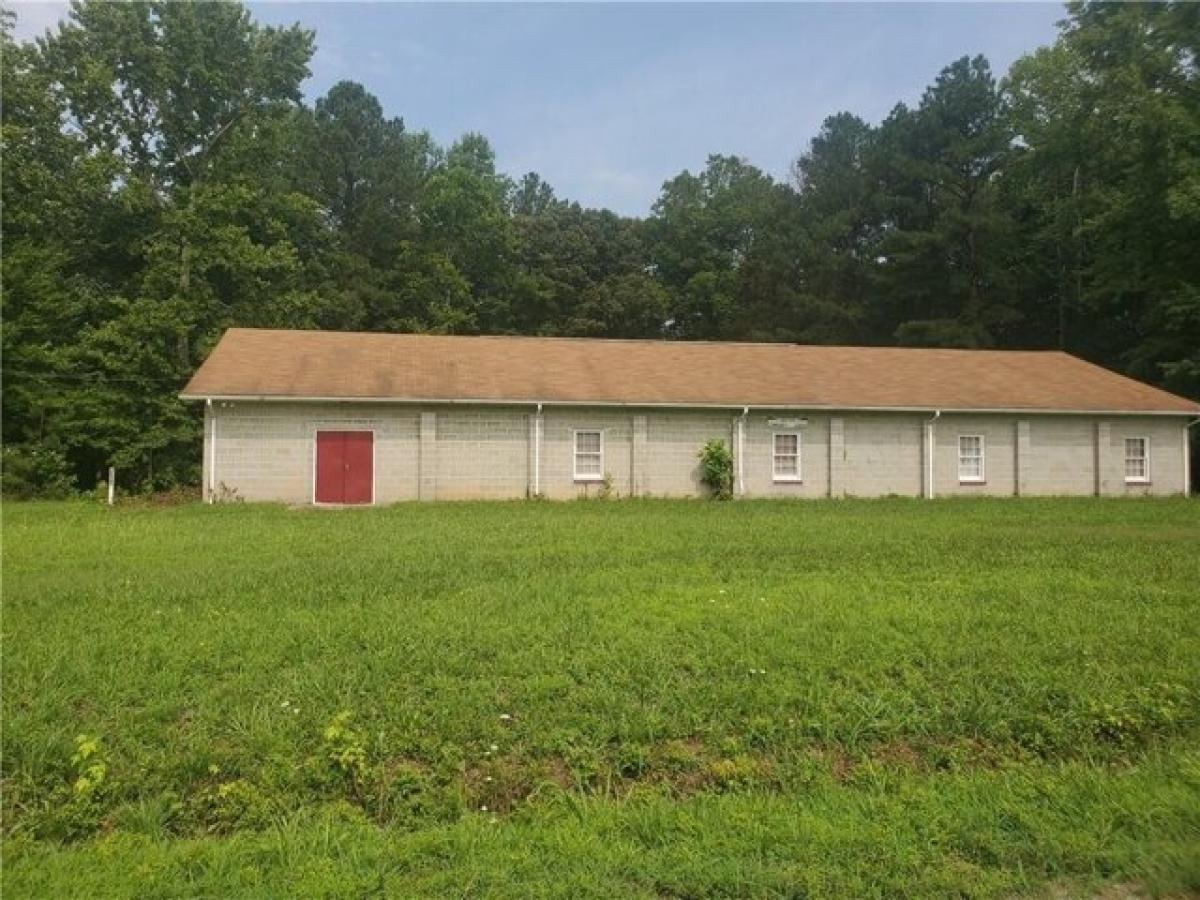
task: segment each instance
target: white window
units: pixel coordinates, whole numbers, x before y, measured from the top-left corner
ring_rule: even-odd
[[[958,473],[960,482],[984,482],[985,478],[984,455],[984,439],[982,435],[959,435],[959,452]]]
[[[773,434],[773,477],[775,481],[801,481],[801,460],[800,453],[801,447],[800,434],[795,432]]]
[[[1126,437],[1124,441],[1124,464],[1125,482],[1130,483],[1148,483],[1150,479],[1149,466],[1149,439],[1145,437]]]
[[[602,432],[597,430],[585,431],[580,430],[574,432],[574,477],[576,481],[603,481],[603,437]]]

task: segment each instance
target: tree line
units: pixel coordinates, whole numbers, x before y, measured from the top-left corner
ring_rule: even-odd
[[[912,107],[901,102],[877,125],[845,111],[830,116],[781,182],[736,156],[711,155],[704,170],[666,180],[648,217],[632,218],[570,202],[533,172],[514,179],[499,171],[486,137],[469,133],[447,147],[384,110],[365,86],[341,81],[309,106],[300,92],[315,45],[311,30],[262,26],[238,3],[121,3],[73,2],[67,21],[35,42],[17,42],[6,12],[2,39],[4,469],[8,493],[87,489],[110,463],[130,488],[159,489],[198,481],[200,416],[175,396],[225,328],[235,326],[963,347],[1060,348],[1195,398],[1200,388],[1200,4],[1068,4],[1055,42],[1018,60],[1001,79],[978,55],[949,63]]]

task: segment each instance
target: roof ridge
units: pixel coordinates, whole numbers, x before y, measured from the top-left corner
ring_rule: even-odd
[[[231,326],[227,331],[267,333],[336,335],[347,336],[475,339],[613,344],[617,343],[664,346],[785,347],[808,350],[852,350],[961,353],[970,354],[1058,354],[1077,359],[1082,358],[1057,348],[1012,348],[919,347],[859,344],[822,344],[787,341],[759,341],[692,339],[605,337],[593,337],[570,335],[464,334],[444,334],[421,332],[355,331],[322,329],[263,328],[248,326]]]

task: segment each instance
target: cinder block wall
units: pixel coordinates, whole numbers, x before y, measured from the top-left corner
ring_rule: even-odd
[[[730,412],[703,410],[689,411],[685,410],[673,411],[655,410],[647,414],[647,449],[646,494],[653,496],[674,497],[703,495],[706,491],[700,480],[698,451],[709,439],[721,439],[729,446],[731,442],[734,417]]]
[[[503,499],[520,498],[526,495],[530,466],[529,409],[512,407],[471,407],[445,406],[427,408],[435,414],[434,478],[432,499]]]
[[[808,415],[801,413],[787,413],[771,414],[752,412],[746,418],[742,466],[746,495],[751,497],[816,498],[828,496],[829,487],[829,466],[830,460],[829,441],[830,417],[826,415]],[[794,432],[799,435],[801,481],[775,481],[773,471],[774,434]],[[799,424],[793,425],[787,423],[798,420]],[[782,423],[772,425],[772,420]]]
[[[1016,468],[1017,419],[1013,417],[973,416],[945,414],[935,422],[934,484],[935,496],[963,495],[970,496],[1012,496],[1017,493]],[[982,436],[984,443],[984,481],[963,483],[959,479],[958,466],[959,438],[966,435]],[[1087,452],[1076,455],[1075,464],[1087,467]],[[1089,488],[1081,493],[1091,493]]]
[[[599,430],[602,435],[603,470],[611,476],[612,490],[621,497],[632,494],[633,415],[630,411],[601,408],[560,407],[545,409],[543,413],[539,489],[543,496],[553,499],[570,499],[581,496],[595,496],[603,487],[598,482],[574,481],[574,436],[576,430]]]
[[[375,503],[387,503],[418,498],[417,461],[419,415],[415,408],[386,404],[338,403],[215,402],[212,409],[217,434],[215,479],[218,499],[238,499],[306,504],[313,500],[316,431],[368,429],[374,431]],[[211,447],[212,423],[206,431],[205,462],[206,490]]]
[[[1015,416],[969,416],[944,414],[935,425],[934,485],[936,495],[1059,496],[1100,494],[1104,496],[1176,494],[1184,491],[1184,454],[1186,450],[1184,426],[1181,420],[1161,417]],[[962,483],[958,476],[958,442],[961,435],[981,435],[985,442],[985,482]],[[1148,437],[1150,450],[1150,483],[1126,483],[1124,472],[1125,437]]]
[[[1187,451],[1187,436],[1185,420],[1156,417],[1105,418],[1098,423],[1101,438],[1107,433],[1107,441],[1101,441],[1097,458],[1099,478],[1099,492],[1104,495],[1159,495],[1183,492],[1185,474],[1184,455]],[[1126,437],[1146,437],[1149,441],[1149,460],[1150,484],[1127,484],[1124,479],[1124,442]]]
[[[205,418],[204,477],[208,492],[213,431],[216,435],[216,499],[238,498],[305,504],[312,502],[316,431],[370,429],[375,435],[375,503],[417,499],[503,499],[527,497],[534,492],[534,461],[539,458],[538,488],[545,497],[566,499],[597,494],[601,485],[574,479],[574,433],[578,428],[603,432],[603,466],[618,496],[703,496],[696,451],[709,439],[720,438],[736,449],[739,411],[545,407],[541,420],[540,452],[536,452],[537,417],[534,406],[480,406],[269,402],[216,402]],[[1081,495],[1174,494],[1184,490],[1185,427],[1183,418],[977,415],[945,414],[934,425],[933,485],[935,495]],[[742,471],[745,497],[921,496],[926,477],[925,427],[930,416],[917,414],[752,412],[744,420]],[[793,430],[800,435],[801,481],[777,482],[773,477],[773,434]],[[985,442],[985,482],[964,484],[958,478],[958,437],[964,434],[982,434]],[[1124,438],[1147,437],[1150,444],[1150,484],[1126,484],[1124,477]]]
[[[1023,495],[1087,495],[1096,493],[1095,459],[1096,420],[1089,417],[1060,417],[1029,418],[1029,442],[1027,459],[1020,462]]]
[[[917,415],[869,414],[847,414],[844,418],[844,462],[843,467],[844,495],[849,496],[868,497],[889,495],[920,496],[923,489],[923,423],[927,417]]]

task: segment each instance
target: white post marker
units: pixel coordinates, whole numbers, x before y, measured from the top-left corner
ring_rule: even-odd
[[[115,493],[115,466],[110,466],[108,470],[108,481],[107,504],[110,506],[114,505]]]

